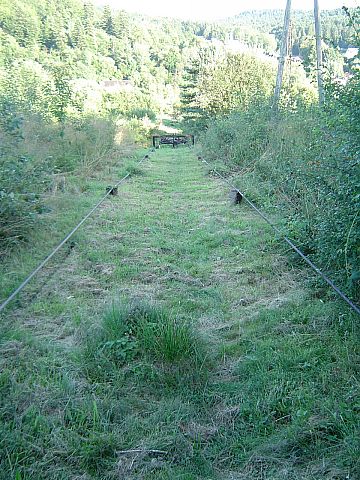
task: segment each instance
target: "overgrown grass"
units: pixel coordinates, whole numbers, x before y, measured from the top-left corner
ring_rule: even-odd
[[[19,123],[18,128],[14,131],[8,132],[0,121],[0,136],[1,140],[0,155],[0,256],[5,257],[7,253],[27,242],[33,231],[41,225],[44,216],[54,209],[53,196],[71,193],[84,193],[89,185],[89,181],[107,169],[111,173],[122,157],[131,156],[136,149],[134,136],[140,136],[136,126],[124,125],[117,125],[113,118],[98,118],[90,115],[79,118],[69,118],[61,125],[45,120],[38,115],[25,114]],[[142,171],[128,162],[126,173],[139,175]]]
[[[88,480],[223,479],[355,480],[359,477],[358,362],[358,322],[341,303],[317,298],[304,285],[305,274],[288,265],[269,229],[243,206],[230,206],[223,185],[203,176],[205,171],[190,150],[162,150],[143,167],[146,174],[123,186],[122,197],[114,197],[88,225],[70,253],[51,277],[51,271],[33,283],[32,291],[2,317],[0,348],[0,480],[81,479]]]
[[[283,232],[294,239],[299,246],[357,302],[359,295],[359,244],[358,187],[360,178],[358,160],[358,122],[354,120],[358,115],[358,78],[354,78],[345,90],[337,93],[338,99],[332,100],[330,92],[325,111],[316,107],[290,112],[282,112],[275,119],[269,107],[257,107],[212,121],[203,136],[203,155],[209,161],[213,162],[218,170],[232,174],[239,188],[245,191],[251,200],[267,210],[269,214],[281,212]]]

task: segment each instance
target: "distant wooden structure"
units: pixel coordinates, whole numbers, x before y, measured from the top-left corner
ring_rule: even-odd
[[[153,143],[153,148],[160,148],[161,145],[170,145],[174,148],[181,145],[193,146],[195,142],[194,135],[187,135],[171,134],[166,135],[155,135],[152,137]]]

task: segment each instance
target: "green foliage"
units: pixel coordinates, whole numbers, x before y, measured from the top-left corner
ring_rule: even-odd
[[[36,223],[36,217],[45,210],[41,195],[48,183],[46,168],[44,165],[35,164],[32,159],[24,156],[20,156],[16,157],[3,150],[0,154],[0,256],[3,256],[9,248],[12,248],[25,240],[27,235]]]
[[[231,165],[238,165],[246,175],[242,182],[251,182],[251,191],[263,206],[276,205],[287,220],[287,234],[294,238],[304,251],[308,254],[356,299],[360,292],[357,274],[360,270],[359,260],[360,246],[359,191],[360,183],[359,160],[359,75],[355,75],[346,86],[334,85],[328,87],[325,112],[314,107],[310,109],[299,108],[292,115],[284,111],[275,122],[270,116],[270,110],[258,107],[211,122],[203,138],[203,149],[206,157],[213,161],[220,159]]]
[[[196,122],[197,126],[205,126],[209,117],[220,116],[238,110],[246,110],[249,105],[268,98],[272,92],[275,73],[273,68],[268,62],[262,61],[249,54],[230,54],[222,55],[208,48],[186,68],[185,82],[182,87],[182,112],[187,122]]]
[[[25,49],[21,48],[13,36],[7,33],[0,28],[0,67],[6,67],[11,65],[14,59],[23,57]]]
[[[107,94],[103,96],[104,110],[114,117],[121,117],[129,119],[134,118],[140,119],[146,117],[152,120],[156,120],[156,113],[159,109],[158,105],[150,98],[138,91],[134,91],[130,93],[122,92],[111,94]]]
[[[3,2],[0,6],[0,27],[7,33],[12,35],[21,47],[33,47],[38,38],[40,29],[40,23],[35,11],[31,6],[17,0],[10,2]]]
[[[15,106],[13,102],[12,102],[7,99],[3,98],[1,103],[0,118],[0,122],[1,128],[6,136],[6,134],[12,135],[15,139],[17,138],[21,138],[21,127],[23,119],[17,111]]]
[[[103,10],[102,18],[100,24],[101,27],[107,34],[111,36],[115,34],[114,21],[112,17],[112,13],[110,7],[106,5]]]
[[[228,28],[234,28],[235,32],[239,30],[245,32],[248,30],[258,33],[253,36],[261,38],[259,34],[261,31],[267,34],[274,33],[279,43],[282,33],[283,19],[284,11],[279,9],[278,10],[246,11],[239,14],[233,19],[229,19],[224,21]],[[322,10],[321,15],[323,38],[327,44],[337,47],[345,48],[352,44],[353,28],[348,22],[345,13],[340,9],[335,10]],[[314,36],[314,29],[313,16],[312,12],[301,10],[296,10],[292,12],[292,25],[293,55],[299,55],[299,50],[307,39]],[[348,9],[351,15],[354,9]]]
[[[136,109],[132,109],[129,113],[130,118],[134,118],[141,119],[147,118],[152,121],[155,122],[157,118],[156,114],[153,110],[146,108],[134,108]]]
[[[55,65],[52,70],[53,77],[53,81],[52,85],[49,85],[50,89],[50,94],[54,100],[50,103],[51,111],[54,117],[59,123],[64,124],[65,120],[67,116],[67,107],[71,104],[72,100],[72,94],[71,89],[69,83],[69,75],[63,65]]]
[[[221,152],[221,159],[228,165],[237,165],[243,169],[252,168],[254,163],[264,152],[269,142],[271,135],[271,120],[269,107],[265,105],[262,107],[254,106],[242,112],[234,112],[228,116],[211,121],[208,126],[202,147],[207,159],[211,161],[215,161],[219,159],[219,152]]]
[[[1,198],[0,221],[0,250],[2,255],[27,240],[30,233],[41,222],[41,213],[49,211],[47,195],[51,191],[56,194],[58,188],[54,174],[68,173],[72,171],[79,172],[83,175],[93,175],[97,169],[104,167],[104,159],[109,157],[114,148],[114,140],[117,130],[113,121],[105,118],[101,119],[90,116],[69,120],[63,125],[49,125],[37,116],[25,115],[21,117],[17,111],[3,103],[0,126],[2,133],[3,144],[0,150],[0,192]]]
[[[274,71],[268,63],[260,61],[249,55],[241,54],[237,55],[227,55],[223,61],[218,63],[204,75],[199,87],[201,93],[200,103],[203,109],[211,115],[220,115],[228,113],[235,110],[243,110],[258,99],[265,99],[269,97],[273,91]]]
[[[349,46],[354,45],[353,37],[357,27],[356,10],[344,8],[336,10],[322,10],[321,17],[325,73],[331,79],[344,77],[344,69],[348,68],[344,63],[344,53]],[[233,18],[227,19],[222,22],[223,28],[233,32],[234,38],[239,40],[245,45],[261,49],[268,54],[273,55],[277,47],[273,44],[275,36],[279,51],[282,35],[284,10],[269,10],[267,11],[254,11],[244,12]],[[291,52],[293,57],[300,59],[310,79],[315,82],[316,56],[313,16],[311,12],[294,10],[292,14],[291,31]]]
[[[185,117],[187,122],[198,125],[205,113],[200,106],[199,98],[199,89],[200,81],[204,66],[202,61],[201,50],[199,53],[199,58],[192,59],[189,64],[185,67],[183,81],[181,88],[181,112]]]
[[[0,72],[0,104],[4,106],[7,105],[20,116],[26,113],[41,113],[44,117],[49,116],[49,108],[54,100],[47,88],[49,80],[49,76],[40,64],[31,60],[26,61],[21,61],[14,63],[4,70]]]

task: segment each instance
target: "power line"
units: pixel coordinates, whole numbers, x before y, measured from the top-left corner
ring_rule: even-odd
[[[321,277],[356,313],[360,315],[360,308],[355,304],[335,285],[333,281],[326,276],[295,244],[291,241],[288,237],[284,236],[277,226],[265,215],[258,209],[254,203],[245,196],[243,192],[236,187],[225,177],[214,168],[211,164],[201,157],[199,155],[198,159],[201,160],[209,166],[212,170],[215,173],[226,183],[235,191],[240,194],[247,204],[253,209],[262,217],[265,222],[269,224],[274,231],[281,236],[286,243]]]
[[[21,283],[17,289],[13,291],[11,295],[0,305],[0,312],[2,312],[6,307],[24,288],[31,280],[49,261],[61,248],[76,232],[97,209],[105,200],[112,192],[113,189],[124,183],[127,178],[131,176],[131,173],[128,173],[117,182],[112,188],[108,189],[106,193],[100,200],[86,215],[64,238],[53,250],[38,266],[35,270],[33,270],[29,276]],[[136,166],[140,165],[144,161],[150,157],[147,153],[139,162],[137,162]]]

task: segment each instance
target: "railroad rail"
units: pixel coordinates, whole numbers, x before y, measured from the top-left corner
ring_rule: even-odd
[[[117,192],[119,186],[127,180],[132,174],[128,173],[119,180],[114,185],[106,187],[106,193],[99,201],[82,219],[63,239],[44,260],[40,263],[36,269],[31,272],[25,280],[21,283],[17,289],[13,291],[9,297],[0,305],[0,313],[4,310],[9,303],[20,293],[31,280],[50,260],[70,239],[76,232],[98,208],[105,200],[108,196],[113,195]],[[142,159],[137,162],[136,166],[138,166],[148,159],[150,151]]]
[[[239,199],[243,200],[267,223],[271,226],[271,227],[291,248],[294,251],[317,273],[336,293],[336,294],[350,306],[353,311],[360,315],[360,308],[341,291],[327,275],[326,275],[295,245],[293,241],[283,234],[277,226],[265,215],[261,211],[251,200],[249,200],[245,194],[235,186],[225,177],[220,173],[207,161],[202,157],[198,155],[198,159],[207,164],[215,174],[231,187],[233,191],[237,193]]]

